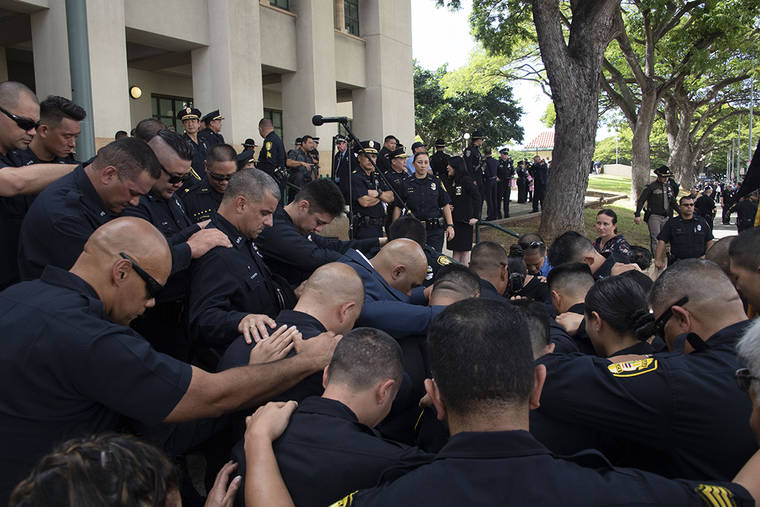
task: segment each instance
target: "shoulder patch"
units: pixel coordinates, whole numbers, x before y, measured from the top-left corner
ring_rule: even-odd
[[[270,150],[272,146],[272,142],[271,141],[267,141],[265,144],[265,148],[268,150]]]
[[[714,507],[720,507],[737,506],[733,492],[726,488],[721,486],[708,484],[699,484],[695,489],[705,504]]]
[[[452,263],[452,260],[448,257],[444,255],[440,255],[437,259],[437,263],[442,266],[444,266],[448,265]]]
[[[646,359],[609,364],[607,369],[616,377],[630,377],[644,374],[656,370],[658,366],[657,360],[653,358],[646,358]]]
[[[351,506],[353,502],[353,498],[356,493],[356,491],[329,506],[332,507],[347,507]]]

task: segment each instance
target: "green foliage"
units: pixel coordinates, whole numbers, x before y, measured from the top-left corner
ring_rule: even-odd
[[[501,146],[511,142],[522,142],[523,130],[519,123],[522,111],[512,95],[512,88],[508,86],[503,78],[499,80],[488,79],[487,83],[479,82],[478,75],[473,75],[467,84],[458,81],[458,77],[450,78],[445,65],[434,71],[423,69],[415,61],[414,68],[415,108],[415,132],[429,144],[437,138],[443,138],[452,146],[461,146],[463,133],[481,130],[486,144],[492,146]],[[443,83],[453,83],[447,88]]]
[[[551,102],[547,105],[547,109],[541,118],[542,123],[549,128],[553,128],[556,122],[556,111],[553,102]]]

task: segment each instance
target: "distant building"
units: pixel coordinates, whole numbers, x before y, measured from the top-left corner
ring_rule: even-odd
[[[547,160],[551,160],[553,158],[552,154],[554,146],[554,130],[549,130],[541,133],[524,146],[524,151],[530,151],[534,156],[537,155]]]

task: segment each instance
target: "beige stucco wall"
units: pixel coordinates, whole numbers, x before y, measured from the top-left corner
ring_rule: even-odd
[[[271,8],[265,5],[259,5],[261,23],[260,29],[261,51],[261,64],[277,69],[294,72],[297,68],[296,49],[296,16],[291,13],[284,12],[279,9]]]
[[[188,42],[201,45],[209,44],[208,0],[126,0],[125,4],[125,19],[126,27],[152,34],[159,34],[164,37],[173,38],[183,42],[179,45],[184,45]],[[218,0],[210,0],[212,3]]]
[[[365,61],[366,43],[364,40],[339,31],[334,31],[335,45],[335,81],[356,87],[365,87],[367,81]]]
[[[152,116],[151,93],[187,97],[193,97],[192,78],[164,73],[152,72],[132,68],[128,68],[128,73],[130,86],[135,85],[139,86],[143,93],[140,99],[130,99],[130,121],[128,125],[123,125],[122,130],[128,131],[132,128],[141,120]]]

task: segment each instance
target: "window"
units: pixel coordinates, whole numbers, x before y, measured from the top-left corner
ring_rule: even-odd
[[[277,135],[283,140],[282,114],[281,110],[270,109],[264,108],[264,118],[268,118],[272,121],[274,129]]]
[[[345,27],[347,32],[358,37],[360,35],[359,30],[359,0],[344,0],[344,5]]]
[[[348,138],[348,134],[344,126],[344,125],[339,123],[338,126],[338,134]],[[352,129],[352,119],[349,119],[348,124],[349,129]]]
[[[151,94],[152,108],[152,117],[160,121],[168,127],[172,125],[179,134],[184,134],[184,130],[181,121],[177,119],[176,114],[178,111],[187,107],[193,107],[193,99],[188,97],[181,97]]]
[[[289,10],[289,0],[270,0],[270,5],[279,8],[286,10]]]

